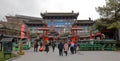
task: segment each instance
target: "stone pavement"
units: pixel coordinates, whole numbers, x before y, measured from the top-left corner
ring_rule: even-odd
[[[69,54],[71,53],[69,52],[68,56],[63,55],[65,56],[60,56],[58,55],[58,51],[57,47],[54,53],[51,51],[51,48],[49,53],[43,52],[34,52],[32,47],[30,50],[24,51],[25,53],[26,54],[17,59],[13,60],[14,61],[120,61],[120,52],[114,51],[80,51],[75,54],[71,55],[73,54]]]

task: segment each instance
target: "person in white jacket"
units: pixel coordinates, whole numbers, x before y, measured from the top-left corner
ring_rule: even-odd
[[[67,57],[68,51],[68,44],[67,41],[64,45],[64,52],[66,55]]]

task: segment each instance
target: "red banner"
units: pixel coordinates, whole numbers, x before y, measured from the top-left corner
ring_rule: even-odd
[[[21,39],[25,38],[24,37],[24,32],[21,32]]]
[[[25,38],[24,37],[24,31],[25,27],[23,23],[21,26],[21,39]]]
[[[21,26],[21,31],[25,32],[24,31],[25,27],[23,23]]]

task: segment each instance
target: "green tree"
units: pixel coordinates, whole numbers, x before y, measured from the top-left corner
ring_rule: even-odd
[[[108,24],[108,19],[102,18],[98,19],[97,19],[94,24],[92,28],[98,29],[100,31],[104,29],[107,29],[109,22]]]
[[[120,0],[106,0],[106,5],[103,5],[101,8],[100,6],[96,8],[96,11],[99,13],[102,18],[112,18],[111,22],[112,21],[118,21],[119,20],[120,22],[119,18],[120,20]]]
[[[97,20],[94,26],[96,26],[96,28],[100,30],[107,29],[115,29],[116,31],[115,30],[116,40],[118,40],[118,31],[120,28],[120,0],[106,0],[106,5],[103,5],[101,8],[100,6],[96,8],[96,10],[99,14],[100,15],[100,19]]]

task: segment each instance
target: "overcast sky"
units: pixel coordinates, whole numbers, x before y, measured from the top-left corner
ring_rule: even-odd
[[[16,14],[20,15],[24,15],[31,16],[40,17],[40,13],[43,12],[47,12],[45,11],[50,12],[72,12],[72,10],[77,13],[78,12],[79,12],[79,16],[78,19],[80,20],[84,19],[88,19],[90,17],[94,20],[98,18],[99,18],[99,14],[96,12],[95,7],[101,6],[105,5],[105,0],[0,0],[0,21],[1,19],[4,20],[4,16],[7,15],[16,15]]]

